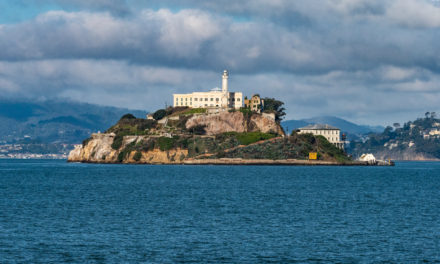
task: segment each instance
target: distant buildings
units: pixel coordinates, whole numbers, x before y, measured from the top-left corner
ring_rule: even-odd
[[[264,106],[264,100],[262,100],[258,94],[254,95],[253,95],[251,99],[245,99],[244,103],[246,108],[248,108],[253,111],[259,113],[261,113]]]
[[[243,106],[243,97],[242,92],[228,92],[228,81],[229,75],[227,70],[224,70],[222,78],[222,88],[215,88],[208,92],[195,92],[187,94],[173,94],[173,107],[186,106],[192,108],[218,108],[227,109],[231,108],[238,109]]]
[[[340,134],[340,129],[337,128],[326,124],[312,124],[314,125],[309,125],[305,127],[297,129],[299,130],[299,134],[303,134],[310,133],[314,135],[320,135],[325,137],[329,142],[333,144],[337,147],[341,149],[344,149],[344,143],[345,142],[341,141]]]

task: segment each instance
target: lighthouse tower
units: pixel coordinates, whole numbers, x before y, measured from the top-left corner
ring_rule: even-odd
[[[228,83],[228,71],[226,70],[224,70],[222,77],[222,89],[221,104],[222,108],[228,108],[229,104],[229,100]]]
[[[222,77],[222,91],[223,93],[227,93],[228,91],[228,71],[226,70],[224,70]]]

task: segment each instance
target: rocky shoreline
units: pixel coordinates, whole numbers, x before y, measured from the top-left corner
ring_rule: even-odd
[[[258,165],[275,166],[393,166],[395,165],[393,161],[388,162],[386,161],[379,161],[373,164],[368,162],[356,161],[344,163],[328,161],[299,160],[292,159],[280,160],[258,159],[225,158],[219,159],[190,159],[184,160],[180,162],[138,162],[134,161],[122,162],[96,161],[84,160],[80,161],[72,160],[68,160],[68,162],[72,162],[103,164],[117,164],[150,165],[217,165],[240,166],[254,166]]]

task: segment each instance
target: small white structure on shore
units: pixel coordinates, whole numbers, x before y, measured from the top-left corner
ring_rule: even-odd
[[[367,163],[371,164],[375,164],[377,161],[373,154],[369,153],[367,154],[362,154],[360,158],[358,159],[361,161],[367,162]]]

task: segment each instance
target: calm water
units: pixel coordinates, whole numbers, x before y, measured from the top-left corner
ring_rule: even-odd
[[[424,262],[431,263],[440,262],[440,163],[399,163],[394,168],[362,167],[287,167],[143,166],[68,164],[63,161],[42,161],[0,160],[0,262],[53,263],[65,262],[84,263],[167,263],[185,262],[266,263],[365,263],[386,262],[405,263]]]

